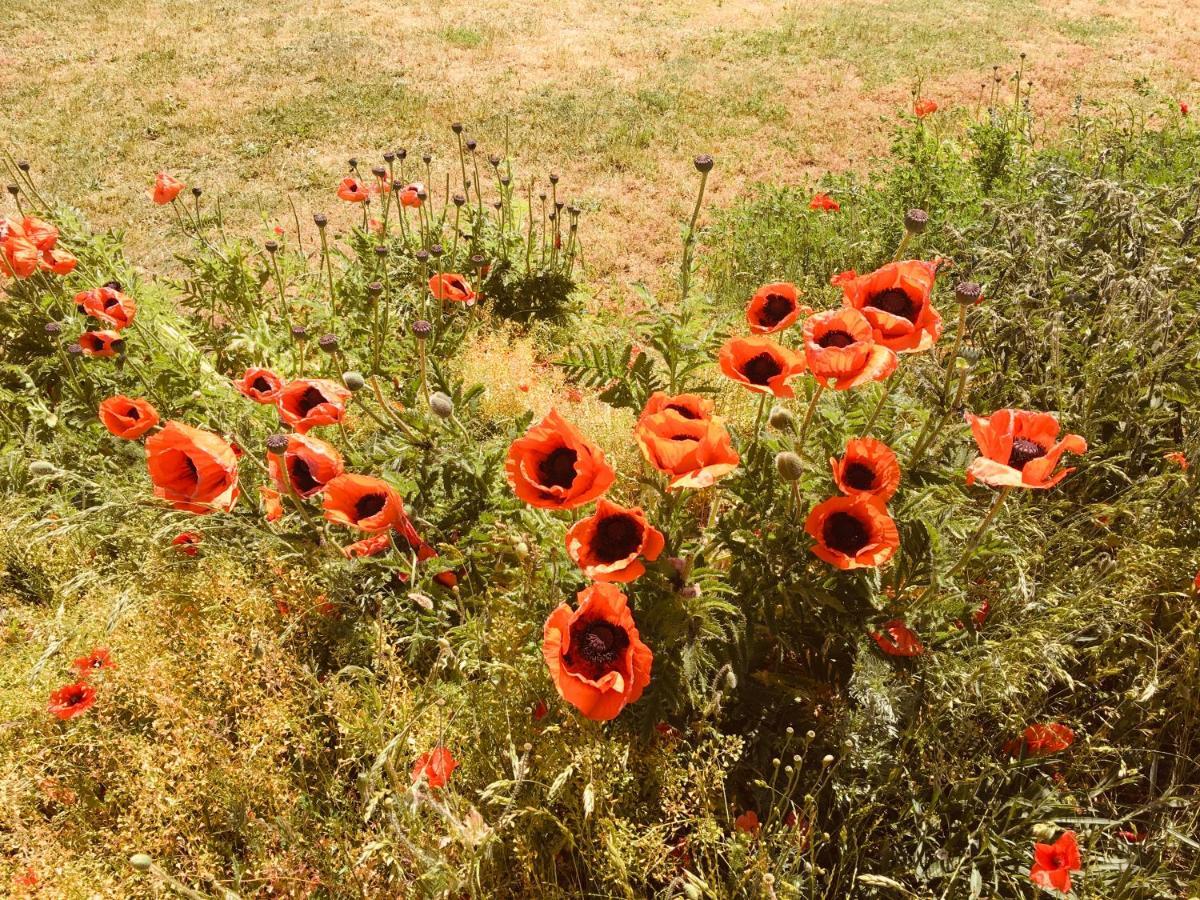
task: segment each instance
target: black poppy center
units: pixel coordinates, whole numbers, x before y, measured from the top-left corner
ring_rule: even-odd
[[[590,623],[579,633],[573,636],[573,647],[586,662],[598,668],[602,668],[611,665],[628,645],[628,636],[624,630],[608,622],[601,620]]]
[[[558,447],[538,463],[538,471],[540,484],[545,487],[557,487],[565,489],[570,488],[576,477],[576,464],[578,457],[577,451],[567,447]]]
[[[115,306],[119,305],[119,302],[116,298],[110,297],[106,298],[103,305],[106,310],[111,309]]]
[[[597,525],[591,549],[594,557],[602,563],[607,564],[626,559],[637,552],[641,546],[643,537],[643,529],[633,516],[625,514],[606,517]]]
[[[831,515],[824,524],[823,533],[824,541],[827,546],[848,556],[854,556],[871,541],[869,530],[863,522],[851,513],[840,511]]]
[[[699,438],[692,435],[684,434],[676,434],[671,437],[671,440],[675,442],[698,442]]]
[[[320,488],[322,484],[312,474],[309,463],[301,457],[294,457],[291,462],[291,472],[293,484],[299,493],[305,493]]]
[[[896,316],[915,322],[920,309],[903,289],[897,288],[890,288],[874,295],[869,299],[867,305]]]
[[[791,299],[779,294],[769,294],[759,316],[761,325],[771,327],[775,326],[792,313],[795,307]]]
[[[861,462],[851,462],[844,471],[843,479],[848,486],[857,490],[869,491],[874,487],[876,475],[872,468]]]
[[[369,518],[377,514],[383,510],[386,505],[387,499],[385,495],[378,493],[371,493],[360,497],[355,503],[355,511],[357,519],[361,520]]]
[[[194,461],[184,453],[183,459],[184,469],[187,476],[193,484],[199,484],[199,474],[198,469]]]
[[[672,404],[665,407],[676,412],[685,419],[694,420],[698,419],[699,417],[694,411],[681,404],[680,405]]]
[[[824,334],[817,342],[822,348],[842,348],[850,345],[856,342],[854,337],[849,333],[843,330],[833,330]]]
[[[1008,462],[1008,466],[1021,471],[1029,461],[1045,456],[1046,450],[1038,444],[1026,438],[1015,438],[1013,443]]]
[[[779,362],[769,353],[764,351],[751,358],[742,366],[742,372],[751,384],[760,385],[768,385],[771,379],[779,375],[784,370]]]
[[[140,419],[140,413],[136,407],[129,407],[126,413],[126,417],[136,421]]]
[[[298,409],[301,416],[307,416],[313,409],[327,402],[326,398],[320,390],[313,386],[309,386],[299,398]]]
[[[63,699],[66,706],[75,706],[81,704],[85,698],[85,694],[83,688],[79,687],[72,687],[68,692]]]
[[[251,383],[251,387],[255,390],[261,392],[267,392],[271,390],[271,386],[265,377],[260,375]]]

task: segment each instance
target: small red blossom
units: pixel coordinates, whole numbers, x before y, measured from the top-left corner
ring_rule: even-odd
[[[914,113],[920,120],[937,111],[939,107],[936,101],[928,98],[918,98],[914,103]]]
[[[1031,881],[1038,886],[1057,890],[1065,894],[1071,891],[1071,879],[1070,872],[1081,870],[1081,859],[1075,833],[1071,831],[1065,831],[1054,844],[1034,843],[1034,862],[1030,871]]]
[[[459,764],[450,751],[444,747],[438,746],[432,751],[417,758],[411,772],[411,779],[415,783],[424,778],[430,787],[436,789],[444,787]]]
[[[893,619],[883,624],[881,631],[871,632],[871,637],[883,652],[891,656],[912,657],[922,655],[926,649],[915,632],[908,628],[902,619]]]
[[[178,552],[191,557],[197,556],[199,551],[199,545],[202,541],[203,537],[201,533],[194,531],[184,531],[171,540],[171,545],[177,548]]]
[[[64,686],[52,692],[49,699],[48,711],[61,720],[68,720],[83,713],[94,704],[96,696],[96,689],[82,681]]]
[[[1061,723],[1036,723],[1026,727],[1021,739],[1005,743],[1005,751],[1012,756],[1019,756],[1023,752],[1026,756],[1039,757],[1054,754],[1067,749],[1074,743],[1075,735],[1072,729]]]
[[[760,824],[759,819],[755,811],[751,810],[747,810],[734,819],[734,825],[735,829],[751,835],[756,835],[760,829]]]
[[[92,672],[107,669],[116,669],[117,665],[112,660],[110,652],[107,648],[95,648],[88,655],[74,659],[72,666],[82,679]]]
[[[1174,464],[1181,470],[1186,472],[1190,467],[1190,462],[1186,454],[1180,451],[1173,451],[1164,454],[1164,459]]]
[[[164,205],[172,202],[185,187],[184,183],[164,172],[157,172],[150,196],[153,202],[158,205]]]
[[[337,191],[337,196],[344,201],[352,203],[361,203],[369,199],[369,192],[357,179],[348,176],[340,181]]]
[[[819,192],[813,195],[809,205],[810,209],[825,212],[836,212],[841,210],[840,204],[836,201],[828,194]]]

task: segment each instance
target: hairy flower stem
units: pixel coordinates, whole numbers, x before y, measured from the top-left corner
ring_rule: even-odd
[[[692,263],[696,226],[701,208],[709,172],[703,170],[700,174],[700,181],[696,201],[685,237],[680,275],[680,296],[681,302],[686,300],[690,291]]]
[[[906,228],[903,236],[900,241],[892,258],[893,262],[899,261],[903,256],[911,240],[912,232]]]
[[[328,249],[328,244],[326,230],[323,226],[319,230],[321,246],[321,264],[326,268],[327,272],[331,312],[335,318],[337,314],[337,303],[334,285],[334,279],[332,267],[332,261]]]
[[[908,461],[908,469],[914,467],[933,443],[948,420],[954,407],[958,405],[965,391],[967,372],[965,368],[960,374],[959,384],[954,400],[949,397],[950,386],[956,367],[958,352],[965,329],[966,307],[960,305],[958,325],[955,339],[945,369],[945,375],[938,399],[938,408],[942,413],[936,417],[931,413],[924,425]]]
[[[884,380],[882,393],[880,395],[876,404],[861,433],[860,437],[867,437],[870,433],[877,421],[879,416],[889,397],[896,375],[894,374]]]
[[[271,262],[273,274],[279,295],[280,303],[280,311],[283,322],[289,334],[291,333],[291,321],[290,312],[286,298],[284,286],[275,253],[270,253],[269,255]]]
[[[824,391],[824,386],[818,384],[815,389],[799,431],[795,444],[795,451],[802,461],[805,459],[805,444],[808,431],[814,417],[818,403]]]
[[[1013,489],[1012,487],[1002,487],[998,493],[991,507],[966,545],[960,558],[942,577],[944,579],[952,577],[962,571],[970,560],[1005,501]],[[916,607],[932,592],[935,582],[931,582],[913,602],[910,606],[910,610]]]
[[[753,429],[753,436],[750,447],[755,447],[760,438],[762,422],[764,417],[768,396],[767,392],[762,392],[760,397]]]

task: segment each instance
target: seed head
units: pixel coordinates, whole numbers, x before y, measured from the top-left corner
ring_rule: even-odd
[[[455,122],[451,124],[451,130],[457,135],[462,133],[464,127],[461,122]]]
[[[556,173],[552,173],[548,176],[551,183],[556,185],[559,181],[559,175]]]
[[[392,163],[396,158],[396,153],[392,151],[388,151],[383,154],[383,158],[386,163]]]
[[[318,344],[319,348],[327,353],[332,354],[336,352],[339,348],[339,342],[337,336],[332,333],[327,333],[322,335],[318,339]]]
[[[476,149],[478,143],[473,139],[468,139],[465,143],[467,150],[473,153]]]
[[[358,161],[356,157],[351,157],[348,161],[349,168],[353,171],[357,169]]]
[[[406,159],[407,155],[407,150],[404,148],[399,148],[396,152],[396,158],[402,161]]]
[[[279,244],[273,240],[269,240],[265,242],[264,247],[267,252],[273,254],[277,252],[279,248]]]
[[[368,284],[366,288],[369,295],[376,297],[382,293],[383,289],[382,283],[375,281]]]
[[[279,453],[286,451],[289,441],[288,436],[281,433],[277,433],[269,436],[265,442],[266,447],[270,452]]]
[[[62,327],[60,323],[56,321],[51,321],[46,323],[44,327],[45,333],[52,336],[60,334],[62,330]]]
[[[427,338],[433,331],[433,326],[429,321],[422,319],[418,319],[411,323],[410,327],[412,332],[418,339],[423,340]]]
[[[382,258],[386,257],[389,251],[387,246],[383,245],[379,245],[374,248],[374,252],[377,257]]]
[[[501,159],[499,155],[493,153],[488,155],[488,161],[494,168],[499,166]]]
[[[452,400],[449,396],[442,392],[434,392],[429,399],[429,405],[434,414],[443,419],[448,419],[454,414],[454,405]]]
[[[431,163],[432,157],[431,153],[427,153],[423,154],[422,157],[423,162],[427,165]]]
[[[342,381],[346,388],[352,392],[356,392],[362,389],[365,385],[365,379],[361,374],[355,371],[348,371],[342,374]]]
[[[471,263],[476,267],[481,267],[487,263],[486,257],[480,254],[475,254],[470,259]]]
[[[8,193],[12,195],[13,197],[17,197],[20,192],[19,186],[15,184],[9,184],[6,189]]]
[[[960,305],[967,306],[974,305],[980,302],[982,298],[982,288],[980,284],[973,282],[965,281],[958,284],[955,289],[955,299]]]
[[[455,194],[452,199],[455,206],[457,207],[461,207],[466,204],[466,199],[463,195],[459,194]]]
[[[776,467],[780,477],[789,482],[798,480],[802,475],[804,470],[803,461],[795,452],[785,451],[778,454],[775,459]]]
[[[69,354],[74,355],[80,355],[82,352],[82,348],[79,343],[75,342],[67,346],[66,350]]]
[[[24,173],[28,173],[31,167],[30,163],[26,160],[18,160],[17,165],[18,169]]]
[[[906,231],[912,234],[920,234],[924,232],[928,223],[929,218],[927,212],[918,208],[909,209],[905,214],[904,223]]]
[[[436,258],[440,257],[444,251],[443,247],[439,244],[434,244],[430,246],[429,251],[430,255]]]
[[[322,213],[316,213],[313,217],[314,224],[320,229],[324,229],[328,223],[328,220],[326,215]]]
[[[200,197],[204,190],[199,186],[194,186],[190,189],[193,196],[197,198]]]
[[[420,249],[415,252],[414,255],[417,260],[421,262],[427,260],[429,256],[429,252],[424,249]]]
[[[385,177],[387,173],[387,169],[382,166],[375,166],[371,169],[373,175],[377,178],[381,179]]]
[[[694,157],[694,165],[697,170],[702,173],[707,173],[711,171],[714,165],[714,158],[709,154],[702,154]]]
[[[308,335],[307,329],[302,325],[293,325],[291,328],[291,334],[294,340],[299,341],[303,341],[307,339]]]

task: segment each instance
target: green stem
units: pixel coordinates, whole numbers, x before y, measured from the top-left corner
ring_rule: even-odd
[[[802,461],[805,459],[805,443],[807,434],[815,413],[819,400],[825,389],[823,385],[817,384],[803,420],[795,444],[795,451]]]
[[[692,257],[696,226],[701,208],[708,176],[708,171],[700,173],[701,177],[696,201],[685,238],[684,249],[680,278],[681,301],[686,300],[690,289]]]
[[[876,423],[881,412],[890,394],[896,376],[894,373],[883,382],[883,389],[873,410],[865,425],[861,434],[862,438],[868,436]]]

